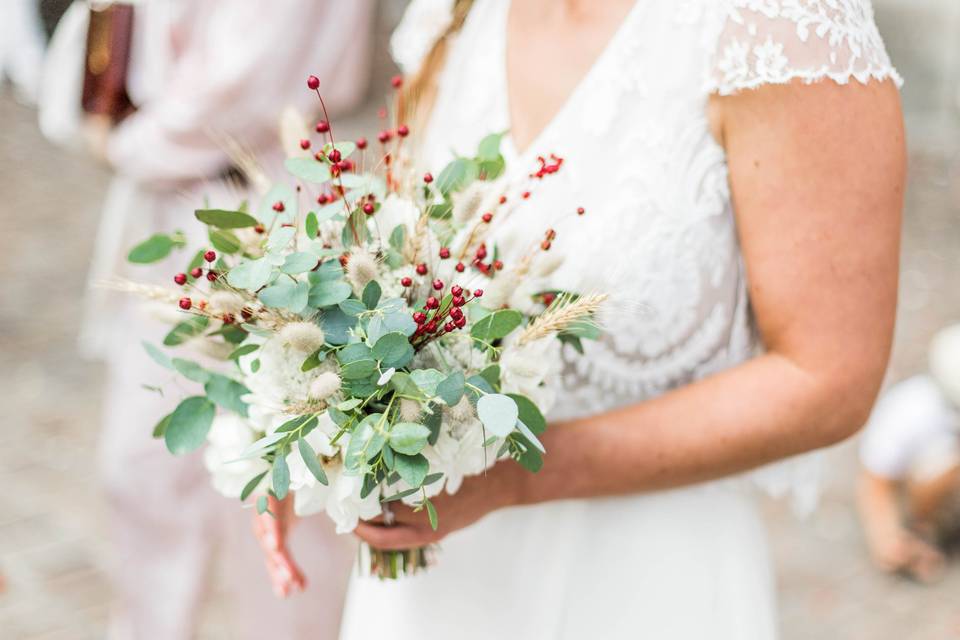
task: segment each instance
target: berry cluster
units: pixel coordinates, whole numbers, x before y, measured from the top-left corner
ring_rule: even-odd
[[[459,285],[450,286],[448,293],[444,293],[445,285],[440,279],[435,279],[432,284],[433,289],[438,293],[427,298],[421,310],[414,312],[412,316],[417,328],[410,340],[414,347],[420,348],[431,340],[465,327],[467,321],[463,308],[470,302],[483,296],[483,289],[477,289],[471,293]]]

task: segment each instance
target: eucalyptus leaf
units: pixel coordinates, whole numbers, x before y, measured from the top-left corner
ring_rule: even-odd
[[[428,439],[430,435],[430,429],[423,425],[414,423],[404,422],[395,424],[390,430],[389,435],[389,444],[391,449],[398,453],[409,455],[414,455],[419,453],[426,447]]]
[[[364,287],[361,298],[364,305],[369,309],[375,309],[380,299],[382,292],[380,285],[374,280],[372,280]]]
[[[129,262],[140,264],[147,264],[159,261],[167,257],[170,253],[176,244],[173,238],[165,234],[157,233],[135,246],[128,254],[127,258]]]
[[[219,374],[209,374],[209,378],[204,387],[208,399],[224,409],[234,412],[246,418],[248,414],[248,406],[241,398],[250,393],[249,389],[239,382]]]
[[[195,211],[195,217],[200,221],[211,226],[223,229],[231,229],[252,227],[258,224],[257,219],[250,215],[243,212],[218,209],[200,209]]]
[[[444,402],[451,407],[457,404],[463,396],[465,391],[465,377],[462,372],[457,371],[450,375],[437,385],[437,393]]]
[[[352,290],[349,284],[342,281],[332,280],[316,282],[310,287],[308,295],[308,306],[315,308],[321,308],[336,305],[345,300],[351,295]]]
[[[294,176],[302,180],[316,184],[322,184],[329,181],[331,178],[329,167],[326,163],[319,161],[312,157],[306,158],[288,158],[285,162],[285,168]]]
[[[429,470],[429,462],[423,454],[407,455],[397,453],[395,457],[395,469],[402,479],[411,487],[418,488],[423,485]]]
[[[269,472],[265,471],[258,474],[248,481],[242,490],[240,496],[240,501],[245,501],[249,496],[258,486],[267,474]]]
[[[481,397],[477,403],[478,416],[486,429],[499,437],[506,437],[515,429],[519,415],[517,403],[511,397],[501,394],[489,394]]]
[[[165,443],[169,451],[176,455],[180,455],[191,452],[200,447],[204,442],[213,420],[216,412],[215,405],[207,399],[201,396],[193,396],[182,401],[176,408],[171,415],[164,434]]]
[[[163,341],[164,346],[176,346],[184,343],[204,331],[209,324],[209,319],[203,316],[194,316],[187,320],[179,323],[166,335]]]
[[[311,252],[296,252],[286,256],[283,264],[281,267],[281,272],[289,274],[296,274],[308,272],[318,265],[318,257]]]
[[[268,283],[273,273],[273,266],[267,257],[245,261],[241,263],[229,271],[227,275],[227,281],[232,287],[252,291],[256,291],[260,289]]]
[[[359,470],[368,461],[378,454],[386,442],[386,435],[375,424],[382,418],[382,414],[369,414],[357,428],[351,436],[344,458],[344,466],[350,470]]]
[[[310,445],[303,437],[298,440],[298,450],[305,465],[318,482],[324,485],[329,485],[327,477],[321,464],[320,463],[316,453]]]
[[[170,357],[160,349],[150,343],[143,341],[142,345],[147,353],[156,363],[165,368],[173,370],[174,368]]]
[[[375,344],[372,351],[373,357],[381,362],[382,366],[390,368],[401,368],[406,366],[413,358],[414,354],[414,350],[407,337],[401,333],[388,333],[379,338]]]
[[[470,331],[471,336],[486,343],[505,337],[522,323],[522,315],[516,310],[508,309],[506,310],[498,310],[482,318],[474,324]]]
[[[210,228],[208,234],[211,243],[216,250],[226,254],[231,255],[240,251],[242,244],[235,234],[228,230],[220,229]]]
[[[284,455],[277,455],[274,461],[272,471],[272,489],[278,500],[284,500],[288,494],[290,481],[290,472]]]
[[[201,384],[205,384],[210,378],[212,374],[206,370],[197,363],[193,361],[180,358],[172,358],[172,365],[176,371],[188,379]]]

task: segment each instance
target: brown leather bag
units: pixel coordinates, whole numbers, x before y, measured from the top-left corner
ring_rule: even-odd
[[[82,107],[85,112],[92,115],[106,116],[113,123],[119,122],[135,111],[126,87],[132,39],[134,11],[133,6],[125,4],[113,4],[104,8],[91,10],[85,60],[85,73],[82,97]]]

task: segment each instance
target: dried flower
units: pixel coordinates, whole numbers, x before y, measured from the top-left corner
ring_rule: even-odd
[[[356,293],[361,293],[366,285],[378,277],[378,264],[376,259],[368,252],[361,249],[357,249],[350,253],[346,266],[346,277]]]
[[[341,381],[340,376],[331,371],[320,373],[320,375],[310,384],[309,395],[312,400],[324,400],[338,392],[341,386]]]
[[[325,336],[323,331],[317,324],[309,322],[293,322],[283,326],[280,330],[279,336],[283,344],[303,353],[311,353],[322,347],[325,341]]]

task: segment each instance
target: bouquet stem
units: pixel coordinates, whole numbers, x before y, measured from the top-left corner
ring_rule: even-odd
[[[376,577],[381,580],[393,580],[408,576],[413,576],[429,567],[433,562],[433,547],[422,547],[404,550],[380,550],[365,545],[361,551],[360,570],[370,577]]]

